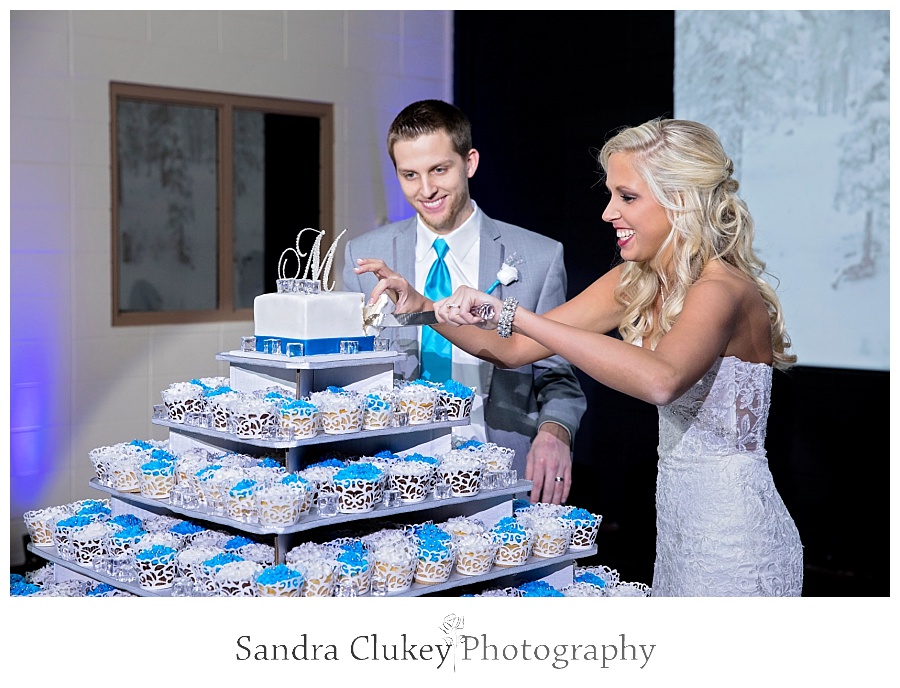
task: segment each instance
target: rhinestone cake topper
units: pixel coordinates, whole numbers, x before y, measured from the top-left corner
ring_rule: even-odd
[[[322,289],[330,292],[334,287],[334,281],[329,286],[329,277],[336,248],[339,241],[348,230],[344,229],[337,237],[326,253],[324,265],[321,261],[321,241],[325,234],[325,230],[318,230],[311,228],[305,228],[298,233],[294,248],[285,249],[279,257],[277,286],[279,292],[300,292],[310,294],[318,293]],[[300,251],[300,238],[307,231],[318,232],[317,236],[313,243],[309,254]],[[297,262],[295,273],[292,277],[288,276],[286,269],[290,258],[289,254],[293,254]],[[301,279],[300,272],[302,259],[308,257]]]

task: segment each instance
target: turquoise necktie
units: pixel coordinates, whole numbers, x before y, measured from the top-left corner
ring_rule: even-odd
[[[430,327],[423,327],[421,335],[421,377],[427,380],[435,382],[443,382],[451,378],[452,370],[452,346],[449,341]],[[438,237],[433,244],[437,257],[431,267],[426,279],[424,292],[426,297],[434,301],[450,296],[452,291],[450,273],[443,259],[449,249],[444,239]]]

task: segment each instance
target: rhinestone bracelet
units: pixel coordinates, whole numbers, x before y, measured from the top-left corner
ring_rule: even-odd
[[[503,338],[508,338],[512,333],[512,326],[515,313],[519,301],[513,297],[509,297],[504,300],[502,309],[498,320],[497,329],[498,335]]]

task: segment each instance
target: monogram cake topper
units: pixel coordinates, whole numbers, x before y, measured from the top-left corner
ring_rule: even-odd
[[[318,230],[311,228],[304,228],[298,234],[293,248],[284,249],[279,259],[278,268],[279,287],[287,280],[295,280],[299,278],[305,282],[309,280],[320,283],[323,290],[330,291],[334,289],[334,281],[329,286],[329,277],[336,248],[339,241],[348,230],[344,229],[337,237],[326,253],[324,265],[321,261],[321,241],[325,234],[325,230]],[[317,236],[313,243],[309,254],[300,251],[300,238],[307,231],[318,232]],[[286,270],[289,259],[289,254],[293,254],[297,262],[297,266],[293,278],[287,275]],[[300,275],[301,261],[309,256],[301,279]]]

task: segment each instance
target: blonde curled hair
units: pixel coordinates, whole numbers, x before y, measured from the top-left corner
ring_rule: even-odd
[[[791,342],[786,330],[780,301],[771,285],[763,279],[765,264],[753,251],[754,225],[746,203],[736,194],[740,184],[733,178],[733,162],[726,154],[716,133],[707,126],[689,120],[655,119],[639,126],[622,129],[602,147],[598,159],[603,170],[607,170],[610,156],[615,153],[629,153],[635,169],[666,212],[673,227],[656,258],[646,262],[628,262],[623,268],[621,280],[616,290],[616,298],[626,308],[618,330],[626,342],[648,337],[652,348],[670,330],[682,308],[687,292],[711,260],[718,259],[747,275],[755,282],[769,312],[774,368],[785,369],[796,363],[796,356],[788,352]],[[673,257],[673,274],[666,274],[658,262],[659,257],[670,247]],[[655,319],[653,304],[661,291],[665,296],[658,323]]]

